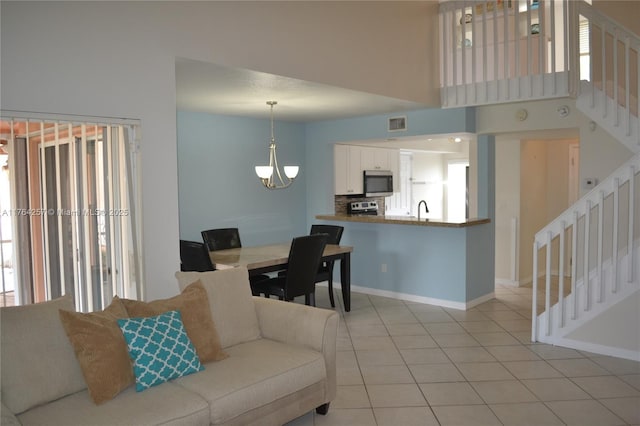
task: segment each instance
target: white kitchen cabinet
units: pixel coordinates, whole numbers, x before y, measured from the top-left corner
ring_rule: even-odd
[[[363,170],[389,170],[393,173],[394,179],[394,192],[398,192],[400,187],[399,168],[399,163],[400,159],[399,150],[395,149],[335,144],[334,149],[335,195],[351,195],[363,193]]]
[[[361,151],[363,147],[352,145],[344,145],[336,144],[334,147],[334,168],[335,190],[335,195],[354,195],[363,193],[363,181],[361,161]]]
[[[362,170],[389,170],[389,157],[388,153],[390,150],[388,149],[372,147],[362,147],[361,154],[361,162]]]
[[[399,192],[399,150],[395,149],[370,147],[362,147],[361,158],[362,170],[390,170],[394,177],[394,192]]]

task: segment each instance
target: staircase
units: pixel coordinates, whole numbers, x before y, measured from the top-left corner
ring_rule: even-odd
[[[640,259],[637,205],[640,201],[640,154],[637,154],[557,218],[536,234],[534,244],[533,265],[532,340],[596,352],[640,361],[640,352],[615,346],[607,347],[571,339],[572,333],[627,298],[636,297],[640,289],[639,269]],[[557,277],[557,295],[552,292],[552,282]],[[544,298],[544,305],[538,305],[538,297]],[[544,287],[539,289],[539,281],[544,282]],[[538,314],[540,306],[544,310]],[[557,274],[553,272],[557,265]]]
[[[640,361],[640,338],[637,332],[640,301],[640,224],[638,220],[640,197],[640,133],[638,89],[640,81],[638,70],[640,38],[585,3],[577,2],[575,6],[576,19],[588,35],[589,61],[573,61],[581,77],[577,90],[576,106],[587,116],[626,146],[635,155],[596,187],[535,235],[533,258],[533,297],[532,340]],[[538,304],[538,297],[545,299],[543,304]]]
[[[640,320],[640,214],[640,121],[637,114],[640,109],[640,37],[582,1],[554,0],[475,1],[471,0],[455,0],[440,3],[441,53],[441,107],[447,108],[566,97],[575,98],[577,108],[592,121],[591,126],[600,126],[636,155],[535,235],[533,254],[532,340],[640,361],[640,337],[636,331]]]

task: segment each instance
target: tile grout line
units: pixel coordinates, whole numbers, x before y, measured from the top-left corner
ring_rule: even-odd
[[[528,312],[526,305],[527,300],[522,294],[511,292],[508,301],[500,300],[499,294],[487,304],[500,304],[505,309],[474,310],[484,316],[486,320],[474,320],[470,321],[463,317],[454,315],[441,307],[436,312],[444,312],[451,321],[443,321],[423,322],[423,317],[419,316],[418,311],[410,309],[413,304],[404,300],[387,298],[369,295],[364,295],[368,304],[361,308],[372,310],[375,314],[376,324],[382,325],[395,350],[399,355],[403,366],[409,373],[413,383],[418,389],[428,408],[438,423],[441,423],[423,389],[402,352],[398,342],[394,338],[390,326],[405,324],[402,319],[396,324],[393,319],[386,318],[383,314],[387,299],[394,302],[389,303],[388,307],[401,307],[408,312],[415,321],[407,324],[419,324],[425,335],[433,341],[436,349],[442,352],[445,358],[455,369],[462,378],[454,383],[466,383],[482,403],[477,405],[486,407],[499,422],[503,423],[490,405],[537,404],[542,404],[553,416],[564,424],[564,420],[551,408],[550,404],[556,401],[543,401],[525,381],[550,379],[566,380],[586,395],[589,399],[559,399],[558,402],[566,402],[597,401],[597,406],[605,409],[604,411],[627,424],[628,423],[601,401],[625,398],[640,398],[639,396],[617,396],[597,398],[585,388],[578,383],[575,379],[587,378],[612,377],[640,394],[640,389],[634,385],[635,381],[623,380],[623,376],[640,375],[640,370],[636,372],[630,367],[628,373],[626,365],[618,367],[609,363],[605,363],[606,358],[600,355],[569,349],[574,352],[561,353],[553,353],[556,347],[534,342],[527,342],[522,340],[522,332],[517,330],[520,326],[516,323],[512,325],[504,325],[505,321],[531,321],[526,316],[520,313],[519,309]],[[512,378],[507,380],[517,383],[533,396],[534,400],[520,403],[489,403],[478,392],[469,379],[463,373],[458,364],[465,363],[494,363],[507,372]],[[451,322],[459,327],[476,342],[478,346],[442,346],[434,336],[449,334],[462,334],[456,332],[432,333],[428,327],[429,324],[445,324]],[[345,313],[342,304],[336,304],[336,310],[340,309],[339,313],[344,324],[345,328],[363,385],[375,424],[379,424],[381,420],[376,414],[376,409],[373,405],[369,389],[355,345],[352,327],[348,323],[347,319],[351,313]],[[464,327],[464,323],[472,323],[474,322],[489,322],[496,325],[500,330],[515,341],[510,344],[493,344],[485,339],[483,344],[475,335],[499,332],[481,330],[472,332]],[[552,361],[588,360],[607,373],[582,376],[570,376],[571,372],[563,372],[551,364]],[[457,348],[480,348],[491,357],[494,361],[470,361],[463,359],[455,363],[452,353]],[[560,376],[556,377],[539,377],[535,372],[529,375],[510,370],[508,366],[515,368],[515,362],[530,363],[535,363],[550,369]],[[493,348],[506,347],[506,346],[518,348],[531,353],[537,359],[510,359],[506,357],[499,357],[488,349]],[[489,316],[485,313],[502,311],[515,313],[521,319],[495,319],[496,315]],[[523,305],[519,308],[518,299],[522,299]],[[492,382],[497,380],[481,380],[480,382]],[[452,407],[458,404],[437,406]],[[545,350],[547,348],[553,348],[551,352]],[[407,336],[419,337],[409,333]],[[515,328],[508,331],[506,327]],[[366,335],[362,338],[374,337]],[[435,384],[448,382],[432,382]],[[342,302],[340,295],[337,299]],[[396,336],[405,336],[404,334],[399,334]],[[313,419],[315,425],[315,412]],[[388,407],[376,407],[383,409]],[[397,407],[404,408],[409,406]]]

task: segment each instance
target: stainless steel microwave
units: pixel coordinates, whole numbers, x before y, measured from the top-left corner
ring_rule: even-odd
[[[366,197],[384,197],[393,195],[393,175],[391,171],[387,170],[364,170],[363,175],[363,192]]]

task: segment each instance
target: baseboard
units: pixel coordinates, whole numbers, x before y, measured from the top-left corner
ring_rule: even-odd
[[[354,292],[406,301],[427,304],[460,310],[467,310],[494,298],[496,293],[492,292],[468,302],[457,302],[449,300],[433,298],[397,292],[387,290],[375,289],[367,287],[357,286],[351,285],[351,290]],[[334,281],[334,289],[341,289],[341,286],[339,282]],[[318,285],[326,287],[328,285],[324,282]]]
[[[640,362],[640,351],[636,351],[627,349],[608,346],[587,342],[564,338],[547,339],[540,339],[539,337],[538,341],[544,343],[552,344],[558,346],[589,352],[597,354],[627,359]]]
[[[529,285],[533,283],[533,276],[531,275],[526,277],[519,281],[521,286]],[[543,270],[538,273],[538,279],[541,280],[546,279],[546,271]],[[551,277],[553,278],[557,278],[560,276],[558,272],[558,270],[552,270],[551,273]],[[565,279],[570,278],[570,274],[568,275],[566,274],[564,275]]]
[[[520,286],[524,286],[529,285],[533,283],[533,277],[534,276],[530,275],[519,280]]]
[[[492,292],[488,294],[480,297],[468,302],[466,302],[466,310],[470,309],[476,306],[486,302],[495,298],[495,294],[496,293]]]
[[[515,287],[520,287],[520,282],[516,280],[504,279],[496,278],[495,280],[495,284],[497,285],[501,285]]]

